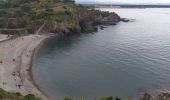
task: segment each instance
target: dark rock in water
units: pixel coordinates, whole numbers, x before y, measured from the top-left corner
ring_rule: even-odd
[[[116,25],[116,23],[111,21],[103,21],[102,20],[101,25]]]
[[[98,27],[102,30],[105,28],[107,28],[101,25]]]
[[[100,26],[100,29],[103,30],[104,28],[104,26]]]
[[[156,95],[152,96],[148,93],[144,93],[140,98],[140,100],[169,100],[170,98],[170,93],[168,92],[162,92],[158,93]]]
[[[120,21],[125,22],[129,22],[130,20],[126,18],[121,18]]]
[[[77,9],[77,13],[76,14],[75,19],[69,22],[60,22],[56,23],[55,28],[52,28],[52,30],[49,30],[49,28],[46,29],[44,28],[45,31],[50,31],[52,33],[57,33],[62,36],[72,34],[89,33],[93,32],[97,32],[98,30],[98,25],[99,27],[99,28],[103,30],[104,28],[105,27],[99,25],[116,25],[120,20],[120,16],[119,16],[115,13],[104,12],[96,10],[89,10]],[[48,32],[43,32],[46,33]]]
[[[168,100],[170,97],[170,93],[161,93],[157,95],[156,98],[158,100]]]
[[[145,94],[139,99],[142,100],[151,100],[151,95],[147,93],[143,93]]]

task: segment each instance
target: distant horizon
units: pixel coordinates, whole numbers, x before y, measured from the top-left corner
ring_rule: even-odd
[[[94,1],[90,0],[76,0],[76,3],[82,3],[97,4],[140,4],[138,5],[142,4],[140,5],[145,4],[162,4],[169,5],[170,3],[170,1],[168,0],[163,0],[165,1],[161,0],[148,0],[150,1],[146,0],[118,0],[120,1],[116,0],[103,0],[105,1],[101,0],[92,0]]]

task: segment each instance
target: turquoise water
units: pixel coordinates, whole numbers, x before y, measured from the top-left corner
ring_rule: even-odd
[[[39,53],[38,58],[37,64],[33,68],[33,74],[37,84],[39,84],[43,91],[53,97],[56,97],[60,99],[65,96],[83,96],[87,98],[103,96],[115,96],[130,97],[136,95],[142,91],[149,91],[170,84],[170,17],[170,9],[105,9],[101,10],[113,11],[117,12],[120,16],[133,19],[137,19],[133,22],[125,23],[121,22],[115,26],[105,26],[108,27],[95,33],[76,35],[63,38],[54,38],[49,40],[41,49]]]

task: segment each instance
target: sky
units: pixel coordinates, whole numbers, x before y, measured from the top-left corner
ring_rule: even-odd
[[[145,3],[153,4],[156,3],[170,3],[170,0],[75,0],[78,2],[95,2],[108,3],[120,2],[121,3],[136,3],[134,4],[138,3],[136,4]]]

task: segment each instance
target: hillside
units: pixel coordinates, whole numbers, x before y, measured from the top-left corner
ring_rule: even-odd
[[[120,20],[120,17],[116,14],[115,13],[103,12],[97,10],[89,9],[79,5],[75,5],[73,0],[68,0],[61,1],[57,0],[1,0],[0,3],[0,33],[11,34],[32,34],[38,32],[36,31],[44,30],[40,32],[47,33],[76,33],[85,32],[96,31],[96,27],[94,26],[101,24],[114,24]]]

